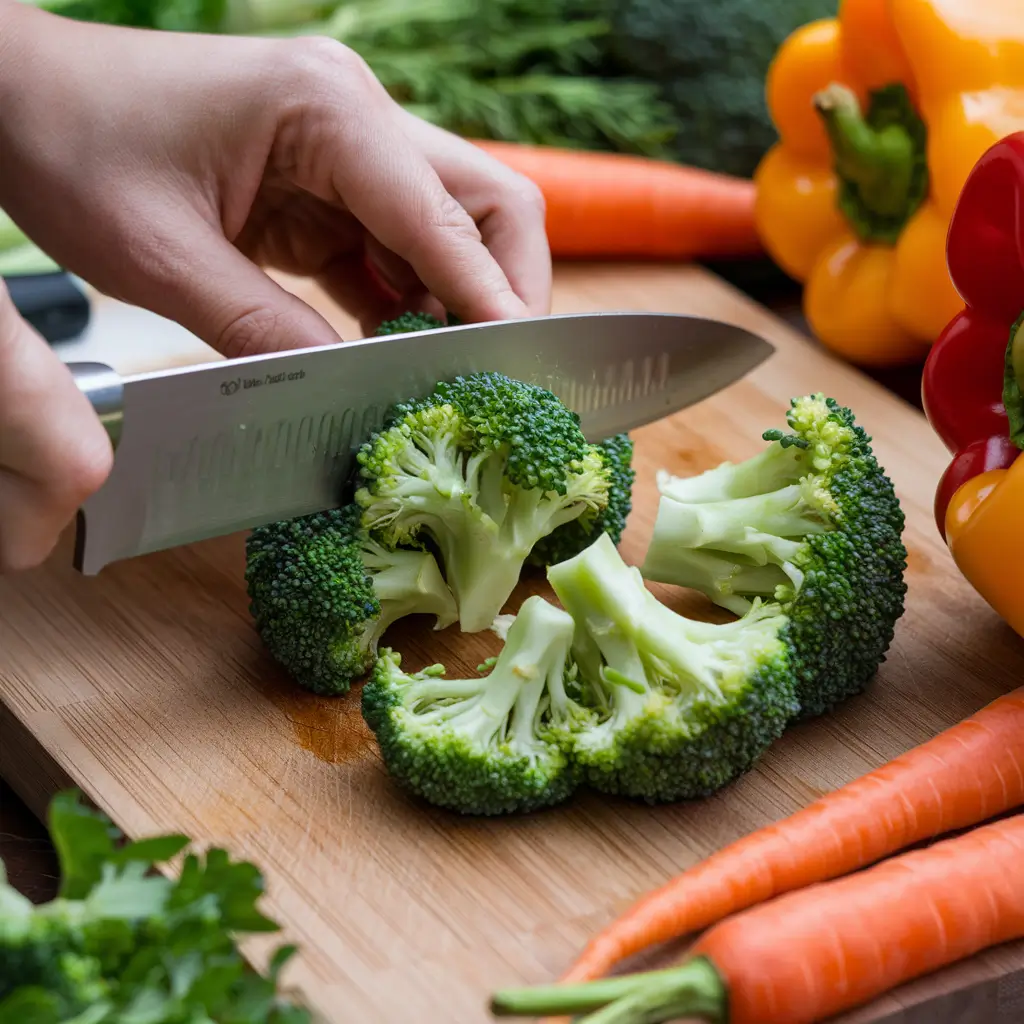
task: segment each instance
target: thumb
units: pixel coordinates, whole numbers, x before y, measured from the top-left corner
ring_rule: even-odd
[[[67,368],[43,339],[20,317],[0,279],[0,572],[30,568],[44,561],[83,500],[102,485],[112,466],[113,452],[105,430]]]
[[[264,270],[249,260],[213,227],[203,222],[177,241],[188,253],[172,261],[172,271],[161,274],[161,281],[151,281],[146,303],[153,312],[173,320],[230,359],[341,342],[341,337],[318,312],[275,282]]]

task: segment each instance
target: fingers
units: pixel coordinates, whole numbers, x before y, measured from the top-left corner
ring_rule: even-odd
[[[484,243],[525,305],[529,315],[542,316],[551,312],[552,262],[545,227],[545,205],[542,193],[530,180],[515,172],[471,143],[403,111],[406,130],[414,142],[422,149],[448,191],[456,196],[477,225]]]
[[[409,264],[428,291],[446,307],[468,322],[512,318],[525,315],[527,310],[498,263],[484,244],[476,224],[464,208],[447,192],[433,168],[392,124],[357,128],[356,139],[346,140],[344,161],[339,158],[335,171],[335,183],[341,197],[371,235]]]
[[[177,217],[153,215],[151,225],[174,225],[174,235],[159,236],[157,226],[149,237],[138,288],[142,293],[133,300],[177,322],[229,359],[336,343],[343,339],[317,311],[282,287],[224,238],[218,226],[208,224],[197,215],[184,219],[179,211]]]
[[[49,347],[19,316],[0,280],[0,572],[28,569],[44,561],[84,500],[102,485],[111,470],[113,454],[109,439],[92,408],[67,369]]]
[[[318,284],[336,302],[358,321],[365,335],[370,335],[384,321],[398,316],[408,308],[400,294],[386,283],[382,276],[374,271],[365,258],[359,255],[350,255],[332,262],[316,278]]]
[[[351,50],[324,40],[303,40],[295,51],[297,74],[295,85],[305,100],[284,116],[278,135],[279,164],[295,185],[325,199],[331,192],[379,243],[406,262],[429,292],[448,309],[468,322],[524,316],[528,311],[484,242],[473,218],[448,191],[420,147],[412,144],[394,103],[363,62]]]

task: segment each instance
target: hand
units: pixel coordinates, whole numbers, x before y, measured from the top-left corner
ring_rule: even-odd
[[[0,0],[0,204],[51,257],[107,294],[173,319],[228,357],[338,342],[337,334],[317,312],[276,284],[261,267],[312,277],[370,332],[382,320],[408,309],[455,313],[468,322],[542,314],[550,309],[551,270],[541,201],[535,186],[468,144],[398,108],[355,53],[327,40],[273,40],[150,33],[72,22],[9,0]],[[111,467],[110,442],[58,357],[19,319],[5,296],[0,311],[0,571],[27,568],[44,560],[81,502],[102,485]]]
[[[45,559],[83,500],[102,484],[111,469],[113,454],[109,439],[90,405],[56,354],[20,317],[0,280],[0,572],[31,568]]]
[[[0,0],[3,41],[0,67],[0,204],[49,255],[108,294],[172,318],[229,357],[340,340],[318,314],[274,283],[258,265],[315,278],[368,331],[386,317],[411,308],[453,312],[469,322],[547,313],[551,274],[541,201],[536,187],[466,142],[414,117],[395,104],[361,59],[348,48],[326,39],[263,39],[155,33],[78,23]]]

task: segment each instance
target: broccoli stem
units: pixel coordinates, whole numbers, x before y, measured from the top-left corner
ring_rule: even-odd
[[[519,582],[527,552],[523,553],[497,545],[490,530],[473,528],[460,536],[446,535],[442,541],[443,558],[449,584],[456,598],[459,611],[460,630],[466,634],[488,630]]]
[[[772,492],[746,497],[694,504],[686,503],[662,495],[657,517],[665,534],[673,538],[676,543],[688,547],[708,547],[745,553],[748,546],[743,543],[744,533],[750,530],[783,538],[801,537],[813,532],[824,532],[827,528],[823,522],[815,523],[810,517],[813,511],[804,499],[803,488],[797,483]]]
[[[798,482],[807,471],[807,458],[805,449],[776,443],[770,445],[754,456],[738,464],[725,462],[715,468],[691,477],[676,477],[663,470],[658,471],[656,479],[659,492],[682,502],[697,503],[742,498],[767,493]]]
[[[364,650],[373,653],[389,627],[401,619],[414,614],[432,615],[436,618],[435,629],[445,629],[458,618],[458,608],[453,594],[446,584],[433,555],[427,551],[398,549],[390,552],[371,540],[363,544],[364,565],[371,574],[374,594],[380,606],[380,614],[370,621],[360,641]]]
[[[685,1018],[700,1018],[711,1024],[725,1024],[728,1018],[726,986],[714,966],[706,958],[696,958],[679,967],[574,985],[556,985],[504,991],[493,995],[490,1009],[495,1016],[540,1017],[584,1014],[580,1024],[653,1024]]]
[[[781,566],[773,563],[765,565],[744,565],[713,552],[681,550],[678,543],[670,533],[656,530],[648,550],[643,566],[643,574],[647,579],[693,589],[704,594],[714,594],[717,604],[734,614],[742,616],[748,613],[752,607],[751,596],[775,599],[779,586],[783,587],[794,581]]]
[[[467,705],[452,705],[451,709],[442,706],[423,719],[458,721],[458,729],[483,745],[507,739],[515,749],[531,754],[535,747],[538,710],[547,686],[554,680],[560,683],[565,670],[574,631],[574,623],[568,614],[534,595],[526,600],[508,631],[506,642],[489,675],[480,680],[446,680],[438,678],[421,682],[411,689],[408,699],[417,704],[425,701],[479,694],[478,699]]]
[[[686,620],[666,608],[646,589],[642,577],[624,562],[609,537],[603,533],[595,542],[574,558],[550,568],[548,575],[554,591],[575,620],[586,622],[609,667],[617,674],[639,684],[649,678],[648,658],[656,659],[672,669],[672,674],[678,681],[693,683],[695,688],[719,692],[711,667],[715,660],[715,650],[685,636]],[[619,686],[615,700],[629,703],[631,688]],[[632,693],[632,699],[642,708],[649,688],[640,694]]]

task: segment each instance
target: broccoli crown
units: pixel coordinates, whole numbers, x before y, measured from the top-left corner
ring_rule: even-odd
[[[578,417],[548,390],[495,373],[479,373],[440,384],[428,398],[394,406],[382,427],[358,451],[359,485],[354,499],[364,510],[363,523],[373,536],[389,548],[431,541],[441,553],[445,576],[455,596],[463,632],[487,630],[518,583],[524,563],[540,539],[589,511],[598,512],[608,506],[613,464],[583,436]]]
[[[737,465],[725,464],[691,479],[658,475],[661,498],[653,536],[642,570],[646,578],[693,588],[737,614],[746,614],[755,598],[778,600],[789,621],[783,634],[792,650],[801,718],[818,715],[865,688],[885,656],[904,608],[906,553],[902,540],[904,516],[893,487],[872,452],[871,440],[848,409],[819,394],[793,399],[787,417],[790,433],[770,429],[763,437],[771,443],[763,452]]]
[[[455,603],[432,554],[421,550],[391,552],[372,540],[361,527],[361,509],[354,505],[258,527],[248,537],[246,575],[251,611],[257,630],[272,655],[300,686],[320,694],[342,694],[371,667],[379,639],[388,626],[405,615],[421,613],[436,615],[438,628],[448,625],[458,616]]]
[[[381,323],[375,332],[375,336],[384,336],[419,332],[444,327],[445,323],[429,314],[423,313],[407,312],[394,319]]]
[[[571,617],[537,596],[527,599],[508,631],[504,647],[487,675],[475,679],[447,680],[443,666],[436,665],[411,675],[403,672],[399,654],[383,649],[362,692],[362,714],[378,740],[387,770],[406,788],[433,804],[468,815],[496,815],[530,811],[564,801],[574,790],[578,779],[566,749],[572,723],[583,714],[567,692],[567,678],[571,682],[569,655],[574,629]]]
[[[620,70],[660,83],[663,95],[675,115],[679,129],[672,143],[676,157],[684,163],[750,178],[762,156],[777,138],[766,104],[764,82],[777,49],[794,30],[813,20],[835,16],[839,0],[705,0],[614,0],[612,8],[611,58]]]
[[[573,557],[585,548],[601,533],[607,533],[615,544],[619,543],[632,507],[632,490],[636,475],[632,464],[633,444],[627,433],[623,433],[607,439],[597,445],[609,475],[610,484],[607,504],[603,508],[593,507],[586,509],[582,515],[558,528],[538,542],[527,559],[528,565],[547,566]]]
[[[638,571],[625,564],[608,535],[602,535],[580,554],[547,570],[552,588],[577,625],[572,650],[582,688],[581,704],[595,712],[595,725],[574,729],[573,756],[590,785],[599,791],[636,797],[651,803],[706,797],[748,770],[783,731],[796,710],[795,684],[787,645],[781,635],[787,622],[777,605],[758,605],[737,622],[717,625],[689,620],[665,607],[647,590]]]

